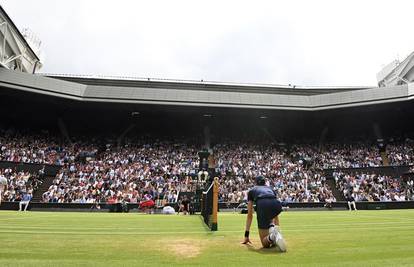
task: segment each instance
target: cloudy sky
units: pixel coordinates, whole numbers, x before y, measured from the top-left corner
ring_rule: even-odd
[[[215,81],[305,85],[309,86],[348,85],[376,85],[376,74],[385,65],[395,59],[402,60],[414,50],[414,37],[412,33],[414,1],[336,0],[243,1],[211,0],[206,1],[154,0],[149,1],[125,0],[112,1],[106,0],[40,0],[2,0],[0,3],[19,28],[29,27],[42,41],[43,73],[83,74],[204,80]]]

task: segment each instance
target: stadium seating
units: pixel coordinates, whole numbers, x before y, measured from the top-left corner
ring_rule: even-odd
[[[80,141],[69,144],[58,142],[58,138],[38,135],[10,134],[1,131],[0,140],[0,161],[51,164],[62,166],[54,179],[50,178],[41,195],[42,202],[67,203],[90,203],[112,201],[126,201],[130,203],[139,203],[145,194],[149,194],[160,202],[176,202],[180,192],[196,192],[199,161],[197,152],[202,148],[185,140],[137,140],[129,142],[119,147],[109,142],[104,148],[95,141]],[[288,202],[316,202],[335,201],[338,196],[337,189],[342,195],[347,193],[351,185],[356,186],[354,190],[358,200],[409,200],[408,191],[402,189],[399,182],[399,177],[378,176],[374,178],[367,174],[361,173],[351,179],[349,175],[336,171],[333,176],[336,180],[336,185],[327,182],[326,169],[376,168],[383,165],[383,160],[376,146],[362,142],[356,143],[329,143],[320,148],[310,144],[290,144],[286,146],[279,146],[275,144],[261,144],[253,142],[233,142],[217,143],[211,148],[217,164],[215,171],[221,179],[219,198],[220,202],[240,203],[246,200],[247,190],[253,185],[254,177],[261,175],[268,177],[268,184],[276,190],[281,201]],[[394,166],[411,164],[413,158],[413,144],[409,142],[391,144],[386,151],[390,164]]]
[[[7,179],[8,183],[3,195],[3,201],[20,201],[24,193],[28,194],[32,197],[34,192],[42,182],[41,178],[41,174],[37,173],[31,173],[23,171],[16,171],[11,168],[4,169],[0,169],[0,175]]]
[[[333,175],[337,183],[338,188],[342,191],[344,195],[352,195],[356,201],[400,201],[413,200],[414,197],[408,189],[406,184],[402,181],[401,177],[395,177],[388,175],[381,175],[373,173],[358,173],[337,171],[333,173]]]

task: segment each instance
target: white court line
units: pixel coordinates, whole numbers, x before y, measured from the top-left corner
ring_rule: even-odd
[[[82,235],[103,235],[107,236],[118,235],[154,235],[177,234],[200,234],[215,235],[215,232],[218,236],[221,233],[243,233],[239,230],[220,230],[216,232],[202,231],[179,231],[159,232],[161,231],[153,232],[136,232],[138,233],[130,232],[113,232],[109,233],[95,232],[88,232],[84,233],[68,231],[51,231],[43,232],[18,230],[20,231],[4,231],[0,230],[0,233],[28,234],[36,234],[40,235],[47,234],[59,234]],[[327,229],[321,228],[319,229],[283,229],[283,233],[296,232],[318,232],[322,229],[324,233],[325,232],[333,231],[337,233],[338,229]],[[389,230],[392,229],[397,229],[406,231],[410,231],[414,230],[414,225],[409,227],[398,227],[392,226],[388,227],[384,227],[380,228]],[[358,230],[378,230],[371,227],[354,227],[349,227],[341,229],[343,230],[351,230],[349,229]]]
[[[17,220],[23,220],[29,218],[27,217],[19,217],[21,218],[17,217],[12,217],[14,218],[0,218],[0,221],[4,221]]]
[[[67,228],[70,230],[117,230],[121,228],[121,229],[126,230],[145,230],[151,228],[150,226],[146,227],[122,227],[122,225],[118,226],[108,227],[81,227],[83,226],[75,227],[65,227],[65,225],[55,225],[51,226],[51,225],[38,226],[14,225],[2,225],[0,224],[1,229],[44,229],[48,229],[59,228],[57,229]],[[180,229],[184,230],[189,228],[187,227],[174,227],[174,229]]]
[[[394,217],[390,214],[387,215],[389,216],[380,216],[374,215],[360,214],[355,215],[358,217],[372,218],[383,219],[395,220],[408,221],[414,221],[414,218],[401,217],[399,216]]]
[[[409,226],[413,224],[409,222],[364,222],[360,223],[342,223],[322,224],[318,224],[316,228],[314,224],[310,224],[294,225],[301,228],[310,229],[324,229],[325,227],[336,226],[350,226],[355,227],[362,226],[366,226],[373,225],[371,226],[379,225],[402,226],[400,227]],[[17,229],[15,228],[24,229],[46,229],[57,228],[61,229],[63,225],[56,225],[50,226],[52,225],[37,226],[27,225],[29,226],[23,225],[0,225],[2,229]],[[80,226],[76,227],[67,227],[71,230],[104,230],[119,229],[119,226],[109,227],[85,227]],[[124,227],[123,228],[121,224],[121,228],[127,230],[138,230],[147,229],[150,227]],[[282,226],[285,231],[291,228],[297,228],[287,223],[285,227]],[[174,229],[188,229],[188,227],[174,227]]]

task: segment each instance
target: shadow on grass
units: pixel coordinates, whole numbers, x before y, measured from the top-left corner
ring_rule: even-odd
[[[262,254],[277,254],[282,253],[279,248],[275,247],[269,248],[262,248],[264,247],[257,248],[252,245],[245,245],[248,251],[257,253]]]
[[[205,233],[212,234],[214,233],[214,231],[211,231],[211,230],[206,224],[204,221],[204,219],[202,215],[200,215],[202,214],[198,215],[205,231],[207,232]]]

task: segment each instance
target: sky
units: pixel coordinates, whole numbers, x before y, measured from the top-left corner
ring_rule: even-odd
[[[373,86],[377,84],[376,75],[385,65],[396,59],[402,60],[414,50],[414,36],[412,32],[412,13],[414,1],[404,0],[291,0],[287,1],[199,0],[153,0],[149,1],[129,0],[110,1],[106,0],[0,0],[1,4],[19,29],[28,28],[43,42],[41,46],[43,66],[42,73],[163,78],[245,83],[258,83],[306,86]]]

